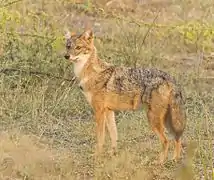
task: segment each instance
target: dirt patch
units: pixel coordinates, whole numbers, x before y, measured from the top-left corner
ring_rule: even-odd
[[[13,178],[22,179],[42,179],[51,180],[60,178],[64,177],[69,178],[73,178],[69,172],[69,166],[71,165],[72,159],[68,153],[62,150],[62,151],[52,149],[43,144],[40,143],[38,138],[31,136],[22,134],[15,131],[16,132],[2,132],[0,139],[0,179],[10,178],[15,179]]]

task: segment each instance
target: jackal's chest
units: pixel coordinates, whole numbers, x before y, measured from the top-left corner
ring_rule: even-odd
[[[92,92],[88,91],[87,88],[87,84],[86,84],[89,80],[89,78],[85,77],[87,78],[82,79],[79,84],[80,85],[78,85],[80,89],[84,95],[88,103],[91,105],[92,97]]]
[[[74,75],[75,73],[76,77],[79,77],[81,73],[82,72],[84,67],[88,60],[88,57],[79,57],[79,61],[74,64]]]
[[[84,95],[88,103],[91,105],[92,97],[92,93],[89,91],[84,91],[84,90],[83,86],[79,84],[79,87],[81,91]]]
[[[84,92],[83,90],[83,93],[86,99],[91,106],[92,98],[92,93],[90,92]]]

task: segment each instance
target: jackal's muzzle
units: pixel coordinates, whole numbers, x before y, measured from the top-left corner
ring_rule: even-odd
[[[66,53],[64,56],[65,59],[68,60],[70,59],[70,55]]]

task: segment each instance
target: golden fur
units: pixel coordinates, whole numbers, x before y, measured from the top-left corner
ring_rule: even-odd
[[[74,72],[79,82],[79,84],[87,100],[91,106],[93,108],[96,122],[97,142],[97,153],[99,154],[102,150],[105,137],[105,126],[108,129],[112,143],[112,150],[116,152],[117,142],[117,131],[114,113],[115,110],[136,110],[142,107],[143,103],[147,105],[147,112],[148,120],[154,132],[158,135],[163,146],[163,150],[160,157],[160,162],[163,163],[167,156],[169,146],[169,142],[164,132],[164,126],[173,135],[175,143],[175,149],[173,159],[177,159],[180,157],[181,145],[181,136],[185,128],[186,122],[183,97],[180,88],[173,77],[163,71],[152,68],[151,69],[120,67],[109,65],[99,59],[97,55],[97,51],[94,45],[94,39],[92,30],[88,30],[79,35],[70,35],[69,32],[66,36],[66,53],[65,58],[72,62],[74,65]]]

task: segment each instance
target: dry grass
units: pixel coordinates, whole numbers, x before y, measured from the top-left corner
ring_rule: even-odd
[[[1,132],[0,141],[0,146],[1,179],[114,179],[146,179],[197,179],[213,180],[214,152],[214,104],[214,86],[213,30],[214,24],[213,19],[214,7],[212,1],[204,0],[173,1],[161,0],[138,1],[133,0],[121,1],[82,1],[78,3],[67,0],[57,0],[52,4],[46,0],[23,0],[14,4],[0,9],[0,64],[0,128]],[[73,31],[81,32],[86,23],[94,28],[96,38],[95,42],[100,56],[107,61],[117,65],[151,67],[157,67],[166,71],[175,76],[183,87],[187,98],[186,105],[188,122],[183,141],[183,154],[181,162],[175,164],[170,161],[162,166],[155,164],[160,148],[160,143],[149,127],[145,114],[141,111],[134,112],[119,112],[116,116],[119,134],[119,152],[117,157],[111,158],[107,152],[98,163],[94,161],[93,153],[95,142],[95,132],[92,112],[77,86],[68,80],[73,78],[72,66],[63,59],[64,45],[63,34],[66,27]],[[144,42],[143,38],[158,11],[160,11],[156,23]],[[8,70],[1,72],[2,68]]]
[[[0,145],[0,160],[1,164],[0,169],[0,178],[3,179],[42,179],[46,180],[51,179],[49,180],[60,179],[72,179],[72,172],[70,168],[73,164],[73,160],[71,155],[63,149],[59,150],[52,149],[43,143],[40,143],[40,139],[28,135],[24,135],[19,132],[15,131],[11,131],[9,132],[1,132]]]

